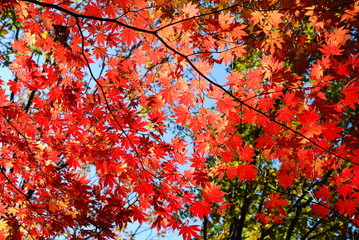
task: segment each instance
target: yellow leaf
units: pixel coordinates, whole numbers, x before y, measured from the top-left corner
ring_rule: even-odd
[[[16,213],[17,215],[18,209],[14,207],[11,207],[7,208],[7,213],[10,214],[14,215],[15,217]]]
[[[9,228],[8,224],[7,223],[4,219],[0,219],[0,230],[4,230]]]
[[[76,218],[76,215],[80,214],[79,213],[79,211],[73,211],[67,210],[65,214],[69,216],[71,216],[71,218]]]
[[[47,39],[48,36],[48,34],[49,36],[48,31],[44,31],[45,32],[41,33],[41,37],[44,39]]]

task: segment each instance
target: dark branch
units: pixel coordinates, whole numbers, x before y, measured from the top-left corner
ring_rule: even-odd
[[[69,10],[61,7],[57,5],[40,2],[33,0],[24,0],[24,1],[36,4],[40,6],[52,8],[68,14],[76,18],[77,20],[77,25],[79,26],[78,18],[90,19],[99,21],[104,22],[111,22],[119,25],[126,28],[134,30],[139,32],[151,34],[155,36],[164,46],[175,54],[181,57],[190,65],[192,69],[196,72],[208,82],[220,89],[242,105],[254,111],[259,114],[264,116],[272,122],[277,124],[286,129],[303,138],[316,147],[336,157],[345,161],[349,160],[326,148],[321,146],[316,142],[309,138],[305,136],[300,132],[275,119],[270,115],[258,109],[247,103],[243,100],[237,97],[230,91],[221,85],[212,80],[199,70],[195,65],[193,61],[186,55],[182,53],[178,50],[172,47],[158,34],[158,30],[152,31],[154,30],[143,29],[132,26],[121,22],[115,19],[98,17],[85,15],[76,13]],[[304,9],[278,9],[281,10],[306,10]],[[272,11],[275,9],[263,9],[262,11]],[[320,10],[316,9],[315,11],[329,11],[325,9]],[[354,162],[350,162],[353,164],[359,166],[359,164]],[[315,10],[310,9],[306,9],[309,10],[313,11]],[[253,10],[259,10],[254,8],[253,8]],[[84,59],[88,62],[87,58]],[[93,78],[95,76],[92,74]]]
[[[27,114],[30,108],[36,92],[34,89],[33,91],[31,91],[28,101],[25,107],[25,111]]]

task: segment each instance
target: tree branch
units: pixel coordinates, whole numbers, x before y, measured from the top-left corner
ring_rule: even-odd
[[[126,24],[121,22],[116,19],[108,18],[104,18],[92,16],[81,14],[76,13],[69,10],[53,4],[45,3],[34,0],[22,0],[26,2],[33,3],[40,6],[52,8],[68,14],[76,18],[78,23],[78,18],[90,19],[99,21],[104,22],[111,22],[119,25],[126,28],[134,30],[139,32],[146,33],[153,35],[168,49],[175,54],[181,57],[189,64],[192,69],[196,72],[204,79],[208,82],[220,89],[236,101],[246,107],[265,117],[270,121],[290,131],[306,140],[314,146],[342,160],[347,161],[349,160],[324,147],[320,145],[316,142],[309,138],[305,136],[300,132],[275,119],[270,115],[254,107],[238,97],[221,85],[215,82],[208,77],[196,67],[193,61],[189,57],[173,47],[172,47],[158,34],[158,30],[153,30],[143,29]],[[278,9],[281,10],[307,10],[313,11],[315,10],[309,9]],[[328,11],[328,9],[324,9],[320,10],[316,9],[315,11]],[[272,11],[275,9],[268,9],[266,10],[260,10],[263,11]],[[354,165],[359,166],[359,164],[354,162],[350,162]],[[254,11],[258,9],[253,8]],[[246,7],[250,9],[250,7]]]

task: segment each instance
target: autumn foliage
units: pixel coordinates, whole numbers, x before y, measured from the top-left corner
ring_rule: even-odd
[[[148,224],[159,231],[173,229],[186,239],[198,238],[209,239],[302,239],[319,239],[337,236],[352,237],[359,224],[359,58],[359,1],[307,0],[286,1],[222,0],[209,1],[165,0],[90,0],[70,1],[48,0],[1,0],[0,11],[1,62],[0,87],[0,216],[0,239],[114,239],[131,223]],[[212,77],[214,66],[227,66],[228,76],[222,79]]]

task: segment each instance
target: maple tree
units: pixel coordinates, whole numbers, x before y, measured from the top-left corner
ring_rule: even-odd
[[[269,1],[234,0],[198,1],[134,0],[118,1],[1,0],[1,67],[10,73],[1,75],[0,108],[1,149],[0,188],[0,230],[2,239],[45,239],[57,237],[72,239],[115,239],[131,222],[146,223],[159,230],[176,229],[185,239],[200,238],[263,239],[267,237],[288,239],[325,238],[336,236],[353,237],[359,224],[358,165],[358,118],[359,88],[358,75],[359,1],[338,1],[325,0]],[[213,80],[210,76],[216,63],[231,66],[227,79]],[[200,219],[204,224],[197,224],[193,219]]]

